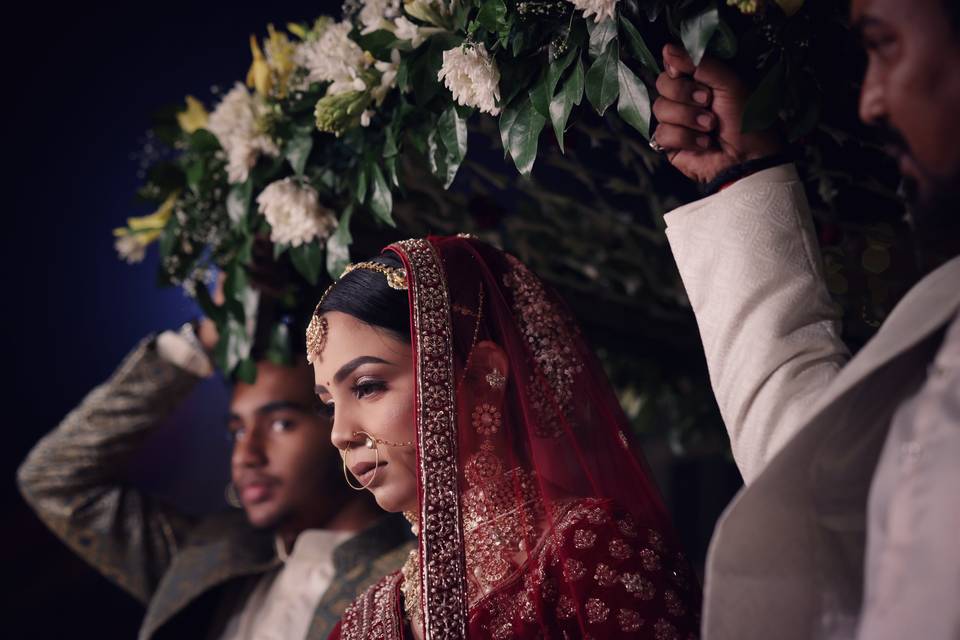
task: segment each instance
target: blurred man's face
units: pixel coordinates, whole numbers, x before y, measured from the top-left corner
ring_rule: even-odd
[[[252,384],[236,383],[231,401],[229,426],[234,442],[231,464],[232,478],[241,502],[252,525],[256,527],[282,527],[296,531],[319,526],[342,506],[344,494],[339,455],[330,443],[330,420],[318,414],[318,404],[313,391],[312,371],[305,362],[295,367],[285,367],[266,362],[258,363],[256,383]]]
[[[938,215],[959,216],[960,211],[954,210],[960,203],[960,93],[960,38],[945,9],[947,0],[852,0],[852,21],[859,29],[869,58],[860,101],[860,114],[864,122],[892,129],[891,151],[898,160],[900,169],[919,208],[918,223],[925,209],[950,208],[950,212],[939,211]]]

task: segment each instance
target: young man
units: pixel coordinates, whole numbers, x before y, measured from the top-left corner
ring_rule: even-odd
[[[902,174],[914,194],[913,211],[919,238],[931,239],[952,259],[918,283],[890,315],[875,337],[852,359],[840,339],[838,320],[827,291],[803,187],[792,164],[748,173],[778,147],[774,136],[739,133],[746,91],[725,67],[706,59],[697,69],[681,49],[669,46],[664,51],[666,71],[658,80],[656,144],[682,172],[697,180],[733,182],[719,192],[667,214],[667,234],[699,324],[713,384],[746,485],[717,526],[708,559],[703,627],[705,638],[768,638],[955,639],[960,637],[960,323],[960,118],[960,5],[952,0],[853,0],[851,18],[862,34],[869,58],[859,112],[866,123],[890,128]]]
[[[124,478],[130,461],[147,436],[171,412],[201,377],[213,372],[207,356],[217,338],[211,322],[203,320],[195,334],[191,326],[142,341],[107,382],[96,389],[34,448],[18,472],[21,492],[43,521],[84,559],[147,606],[140,638],[325,638],[349,602],[370,583],[400,566],[408,553],[408,528],[402,520],[383,516],[366,492],[353,492],[345,485],[337,452],[330,444],[330,420],[317,413],[312,374],[305,360],[290,368],[260,361],[255,384],[236,383],[232,395],[229,424],[234,443],[228,494],[243,510],[193,521],[131,486]]]

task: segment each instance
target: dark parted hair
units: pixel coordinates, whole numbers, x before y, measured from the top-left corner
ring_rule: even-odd
[[[317,311],[319,314],[335,311],[347,314],[369,325],[387,330],[405,342],[410,342],[409,308],[407,292],[390,288],[384,274],[366,269],[355,269],[343,277],[331,288]],[[385,253],[367,262],[375,262],[391,268],[403,268],[403,264],[395,253]]]

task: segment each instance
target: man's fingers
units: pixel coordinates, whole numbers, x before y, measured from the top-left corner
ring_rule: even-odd
[[[674,70],[680,74],[691,75],[696,71],[696,67],[684,48],[673,44],[666,44],[663,49],[663,57],[664,65],[670,69]],[[677,74],[673,74],[675,78]]]
[[[731,68],[721,61],[705,56],[693,75],[695,80],[719,92],[736,95],[745,93],[742,81]]]
[[[716,123],[716,116],[711,112],[704,109],[672,101],[661,97],[654,102],[653,113],[660,123],[671,124],[704,132],[712,131]]]
[[[654,132],[653,138],[663,149],[671,151],[680,150],[686,150],[703,151],[709,148],[712,144],[710,136],[701,132],[684,127],[665,123],[660,123]]]
[[[656,84],[657,91],[660,95],[672,101],[694,105],[700,105],[706,107],[711,102],[711,93],[709,88],[685,77],[673,78],[666,73],[662,73],[657,77]]]

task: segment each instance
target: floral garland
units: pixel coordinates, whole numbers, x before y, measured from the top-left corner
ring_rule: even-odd
[[[823,126],[820,102],[825,75],[811,64],[811,37],[843,15],[844,7],[796,0],[409,0],[350,0],[340,21],[323,16],[311,24],[268,25],[265,38],[250,37],[251,65],[246,78],[218,96],[212,113],[195,97],[160,118],[152,135],[172,151],[147,159],[141,197],[158,205],[158,210],[115,231],[117,251],[130,262],[142,259],[147,246],[159,239],[162,281],[184,286],[220,328],[217,362],[222,370],[248,380],[255,372],[251,356],[258,297],[248,284],[255,243],[269,237],[275,259],[290,261],[299,278],[286,293],[293,299],[307,286],[321,286],[348,262],[354,240],[470,229],[517,253],[573,298],[592,293],[676,328],[688,314],[656,221],[666,207],[693,195],[660,178],[661,159],[643,146],[650,133],[654,79],[661,69],[655,52],[665,41],[681,41],[696,61],[707,53],[728,59],[758,87],[748,103],[744,127],[765,127],[779,121],[788,138],[801,142],[817,211],[829,219],[835,199],[850,186],[893,200],[892,190],[872,177],[834,171],[818,137],[859,137]],[[482,183],[521,192],[524,211],[487,229],[465,206],[464,190],[478,195]],[[496,176],[468,156],[468,143],[497,139],[517,175]],[[574,147],[579,139],[611,150],[624,175],[593,171]],[[539,173],[561,171],[587,186],[592,202],[559,193],[562,181],[528,180],[536,161]],[[206,287],[215,271],[226,273],[224,305],[214,305]],[[580,240],[584,225],[610,242],[626,242],[618,252]],[[827,249],[829,277],[840,283],[845,256]],[[552,210],[559,216],[607,215],[602,222],[549,221]],[[656,222],[646,225],[622,213],[629,206]],[[628,200],[625,208],[603,203],[611,192]],[[566,264],[543,257],[564,246]],[[637,380],[635,368],[620,377]],[[672,388],[673,399],[690,392]]]

